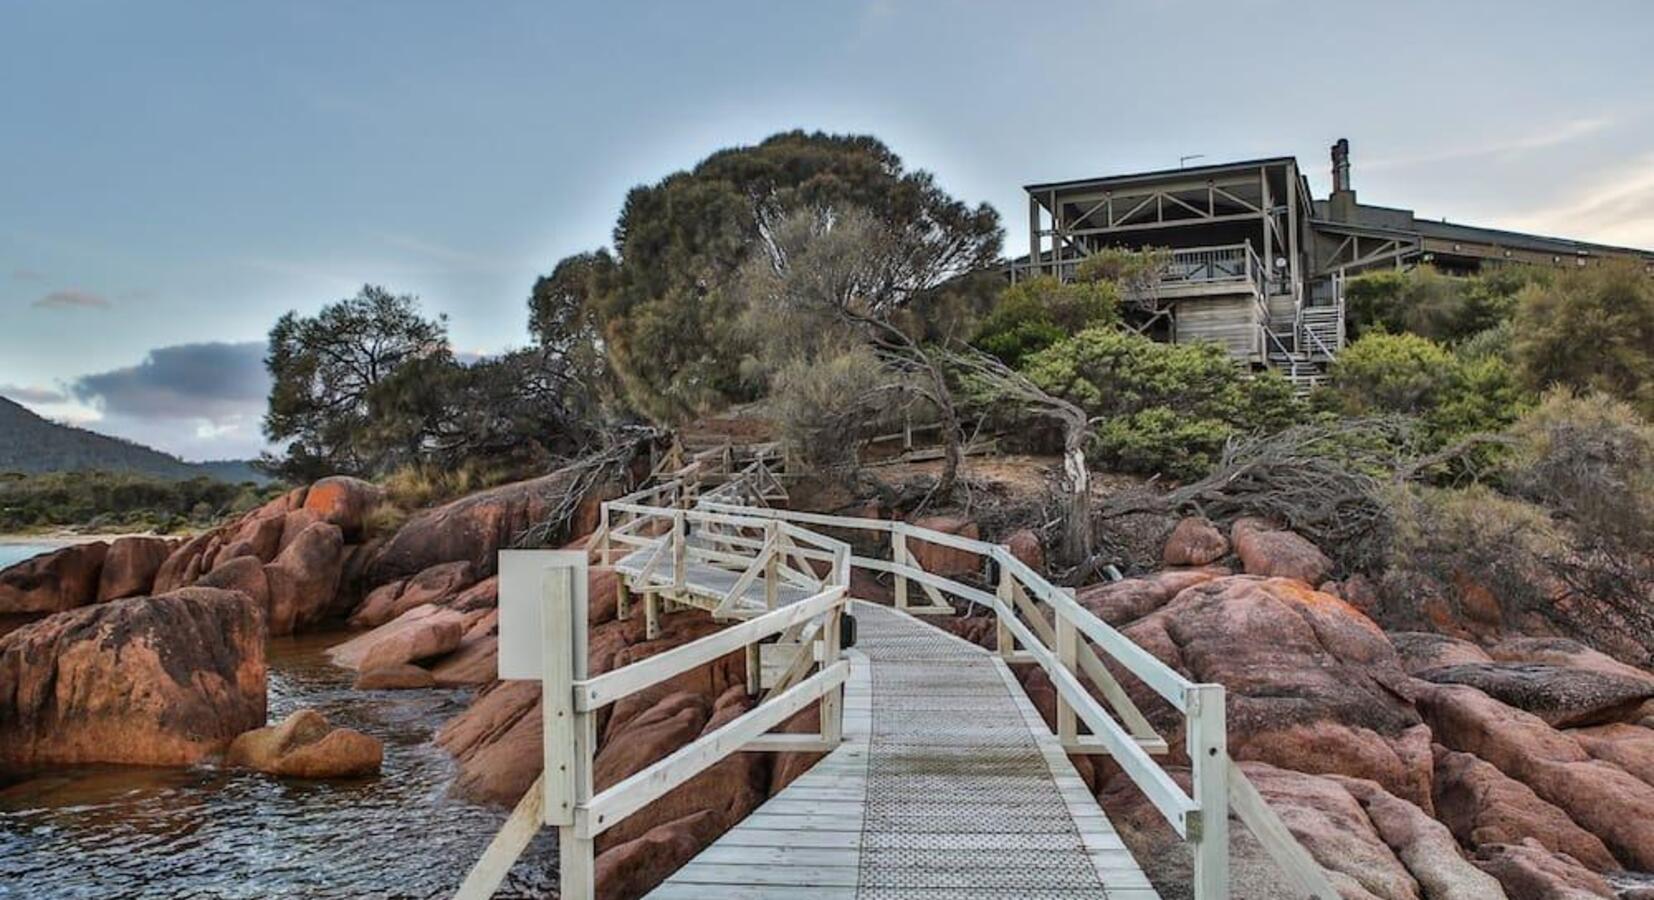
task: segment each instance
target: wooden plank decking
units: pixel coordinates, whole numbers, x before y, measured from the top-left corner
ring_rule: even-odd
[[[1158,897],[1002,659],[895,610],[857,602],[858,647],[847,653],[853,664],[845,700],[844,744],[745,819],[648,896],[662,900],[752,898],[841,900],[891,898],[1107,898],[1149,900]]]
[[[740,582],[740,573],[723,568],[702,564],[686,565],[685,588],[689,593],[706,600],[719,601]],[[653,549],[645,548],[628,554],[615,562],[614,568],[627,577],[629,586],[636,590],[644,588],[637,580],[653,554]],[[763,580],[753,580],[735,602],[734,608],[744,613],[755,613],[768,610]],[[675,583],[675,567],[672,555],[668,552],[654,565],[647,587],[668,588]],[[784,606],[803,600],[815,592],[790,583],[780,583],[777,588],[777,606]]]

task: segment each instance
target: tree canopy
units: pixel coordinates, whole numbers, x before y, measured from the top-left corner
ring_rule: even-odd
[[[884,268],[883,296],[906,298],[997,260],[1001,239],[997,213],[985,204],[972,207],[949,196],[928,172],[906,170],[898,156],[872,137],[789,131],[752,146],[720,150],[690,169],[630,191],[613,233],[614,253],[583,254],[562,261],[530,300],[535,336],[544,344],[565,341],[572,321],[602,337],[610,362],[635,408],[657,419],[676,420],[732,402],[756,398],[764,385],[743,373],[741,363],[752,351],[751,336],[738,327],[744,304],[732,287],[749,254],[794,211],[860,209],[896,236],[902,253]]]
[[[265,435],[273,442],[288,442],[285,460],[277,468],[289,476],[306,477],[333,472],[368,473],[384,466],[388,449],[380,438],[391,424],[375,417],[375,406],[386,403],[386,386],[404,368],[411,365],[441,366],[451,359],[444,316],[429,320],[420,315],[417,299],[410,295],[395,295],[380,286],[366,285],[355,296],[327,305],[314,317],[301,317],[293,311],[282,316],[270,332],[266,363],[273,380],[264,426]],[[412,439],[400,428],[397,443]]]
[[[1533,284],[1523,289],[1512,325],[1514,360],[1528,387],[1541,391],[1560,386],[1580,391],[1601,391],[1631,404],[1644,418],[1654,418],[1654,282],[1637,262],[1619,261],[1562,273],[1551,284]]]

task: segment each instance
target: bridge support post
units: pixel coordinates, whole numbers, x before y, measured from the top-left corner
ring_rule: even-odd
[[[644,598],[645,618],[645,640],[656,640],[660,634],[661,597],[658,591],[651,590],[646,593]]]
[[[1191,815],[1187,830],[1194,849],[1194,900],[1227,900],[1229,892],[1228,780],[1230,763],[1227,752],[1224,687],[1216,684],[1192,685],[1186,692],[1187,750],[1192,763],[1193,795],[1199,809]]]

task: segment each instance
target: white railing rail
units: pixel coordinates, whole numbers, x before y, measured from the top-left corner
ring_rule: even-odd
[[[544,764],[542,775],[525,795],[455,895],[463,900],[490,897],[539,828],[546,824],[558,828],[560,896],[572,900],[588,900],[595,896],[595,839],[624,819],[735,752],[826,752],[840,745],[843,726],[843,686],[850,671],[842,656],[842,618],[848,599],[848,548],[841,564],[830,570],[821,591],[671,650],[596,676],[588,674],[586,611],[574,603],[573,568],[548,570],[543,596],[544,722]],[[596,748],[596,716],[601,709],[734,652],[745,652],[748,694],[762,692],[758,646],[778,634],[800,639],[795,659],[786,673],[752,709],[617,783],[595,791],[592,778]],[[767,734],[813,703],[820,703],[817,734]],[[686,511],[664,508],[659,512],[684,516]]]
[[[832,749],[842,737],[842,688],[848,665],[839,659],[841,624],[852,567],[894,576],[895,607],[916,614],[956,613],[950,597],[993,610],[997,652],[1006,662],[1039,665],[1056,689],[1056,735],[1067,752],[1109,754],[1194,852],[1194,896],[1199,900],[1227,898],[1229,886],[1228,816],[1235,813],[1297,886],[1316,898],[1338,898],[1331,882],[1228,756],[1223,685],[1193,683],[1079,604],[1070,591],[1052,585],[1003,546],[895,521],[797,512],[758,505],[778,484],[763,453],[742,467],[728,447],[703,452],[660,474],[666,481],[603,505],[603,518],[586,551],[602,565],[621,547],[653,552],[636,584],[654,609],[660,592],[679,591],[689,563],[721,565],[743,573],[732,598],[762,576],[772,588],[786,578],[815,590],[793,605],[777,606],[710,636],[600,676],[587,677],[585,611],[571,609],[573,592],[548,580],[546,603],[546,776],[531,790],[495,841],[460,891],[459,897],[488,897],[527,841],[514,821],[540,818],[559,828],[563,898],[592,897],[593,840],[608,828],[734,751]],[[758,643],[776,634],[805,642],[791,666],[754,709],[602,792],[592,792],[593,718],[598,709],[736,650],[745,650],[749,692],[760,691]],[[1155,758],[1169,748],[1112,673],[1109,663],[1130,674],[1183,717],[1191,786],[1187,792]],[[981,587],[926,570],[908,542],[920,541],[978,556]],[[854,555],[848,544],[810,528],[888,533],[890,558]],[[764,734],[819,699],[822,725],[816,736]],[[650,567],[670,553],[674,563],[672,584],[652,577]],[[721,478],[718,485],[703,493],[697,489],[702,478]],[[926,599],[915,605],[909,591],[915,584]]]
[[[1068,590],[1056,587],[1014,556],[1006,546],[923,528],[899,521],[744,507],[742,515],[831,529],[889,534],[890,559],[850,555],[850,567],[894,575],[894,606],[915,614],[956,614],[950,596],[990,609],[996,618],[996,650],[1007,662],[1037,664],[1051,681],[1057,693],[1056,734],[1067,752],[1110,754],[1177,833],[1193,846],[1195,857],[1195,896],[1201,900],[1228,896],[1228,816],[1232,812],[1246,825],[1294,883],[1313,897],[1331,900],[1339,896],[1324,873],[1260,796],[1227,754],[1224,689],[1220,684],[1195,684],[1080,605]],[[1182,715],[1192,784],[1187,794],[1154,756],[1167,753],[1167,745],[1109,669],[1105,660],[1130,674]],[[993,591],[924,570],[909,544],[916,540],[976,555],[981,561],[982,584],[997,584]],[[734,513],[737,509],[709,500],[703,508]],[[911,585],[924,592],[926,603],[912,604]],[[1084,684],[1089,679],[1101,701]]]

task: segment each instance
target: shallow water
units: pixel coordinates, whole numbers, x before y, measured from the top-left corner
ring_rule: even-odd
[[[321,651],[341,638],[335,635],[273,640],[270,649],[270,715],[272,722],[303,706],[316,708],[334,722],[381,738],[385,746],[384,770],[379,777],[327,782],[280,780],[256,773],[203,766],[180,770],[100,766],[54,772],[0,791],[0,897],[92,898],[443,897],[450,895],[506,817],[505,811],[454,801],[445,795],[454,773],[453,762],[429,740],[441,723],[464,708],[468,691],[351,691],[351,673],[328,665]],[[555,840],[548,831],[535,841],[498,897],[539,897],[555,890]]]
[[[0,569],[4,569],[16,563],[45,552],[57,548],[60,544],[0,541]]]

